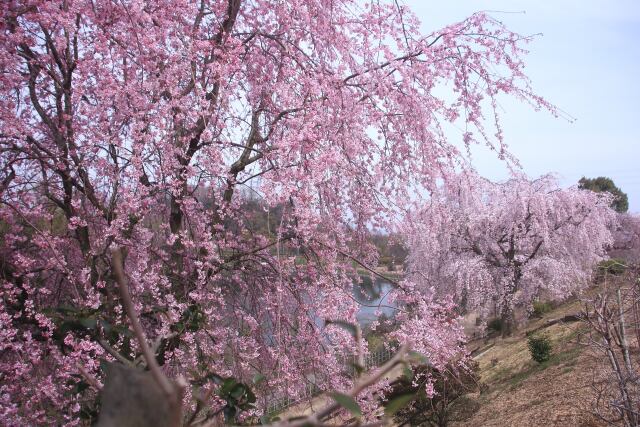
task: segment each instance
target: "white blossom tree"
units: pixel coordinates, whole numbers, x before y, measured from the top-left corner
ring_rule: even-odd
[[[514,326],[513,310],[518,304],[528,305],[545,290],[554,298],[563,298],[588,284],[594,265],[606,255],[605,251],[612,241],[611,229],[615,220],[615,213],[608,206],[609,198],[590,191],[575,188],[561,189],[553,176],[547,175],[532,181],[523,176],[516,176],[503,183],[494,183],[474,175],[460,174],[456,180],[448,182],[433,193],[431,200],[405,223],[404,230],[410,250],[409,261],[409,276],[424,289],[433,289],[437,295],[452,295],[459,302],[464,301],[470,307],[487,307],[495,301],[503,322],[503,332],[508,335]]]

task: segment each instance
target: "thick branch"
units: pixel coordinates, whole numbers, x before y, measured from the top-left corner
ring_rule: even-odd
[[[175,388],[161,370],[154,355],[149,347],[143,330],[138,318],[130,295],[126,278],[124,272],[122,249],[119,248],[112,251],[112,260],[114,273],[119,289],[122,300],[123,307],[132,325],[137,341],[138,341],[147,364],[155,380],[162,389],[169,399],[175,400],[177,396]]]

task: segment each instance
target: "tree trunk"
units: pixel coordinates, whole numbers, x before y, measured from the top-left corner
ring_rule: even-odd
[[[513,273],[513,281],[506,294],[501,311],[502,337],[511,336],[516,329],[513,299],[519,288],[519,282],[522,276],[522,273],[519,266],[515,265]]]
[[[504,306],[501,312],[501,336],[504,338],[512,335],[515,330],[515,319],[513,309],[508,306]]]

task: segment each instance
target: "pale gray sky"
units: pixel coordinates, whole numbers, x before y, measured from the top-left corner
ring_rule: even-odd
[[[502,117],[505,133],[505,140],[529,176],[536,176],[549,172],[556,172],[564,185],[574,184],[581,176],[608,176],[629,195],[630,211],[640,212],[640,0],[454,0],[448,1],[404,0],[421,19],[424,32],[431,32],[480,10],[518,12],[525,13],[510,13],[490,12],[493,17],[503,22],[513,31],[523,34],[544,33],[528,46],[527,72],[537,93],[577,119],[573,123],[554,118],[549,113],[533,111],[529,106],[511,100],[504,100]],[[494,179],[503,179],[507,174],[505,166],[484,150],[475,150],[474,164],[482,174]]]

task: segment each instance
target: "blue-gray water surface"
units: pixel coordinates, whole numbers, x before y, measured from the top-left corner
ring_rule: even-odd
[[[394,309],[395,304],[388,301],[393,288],[392,284],[380,278],[371,279],[371,278],[364,276],[360,284],[354,284],[353,293],[352,295],[361,306],[357,314],[357,320],[361,327],[366,327],[378,318],[382,314],[388,317],[392,317],[397,310]]]

